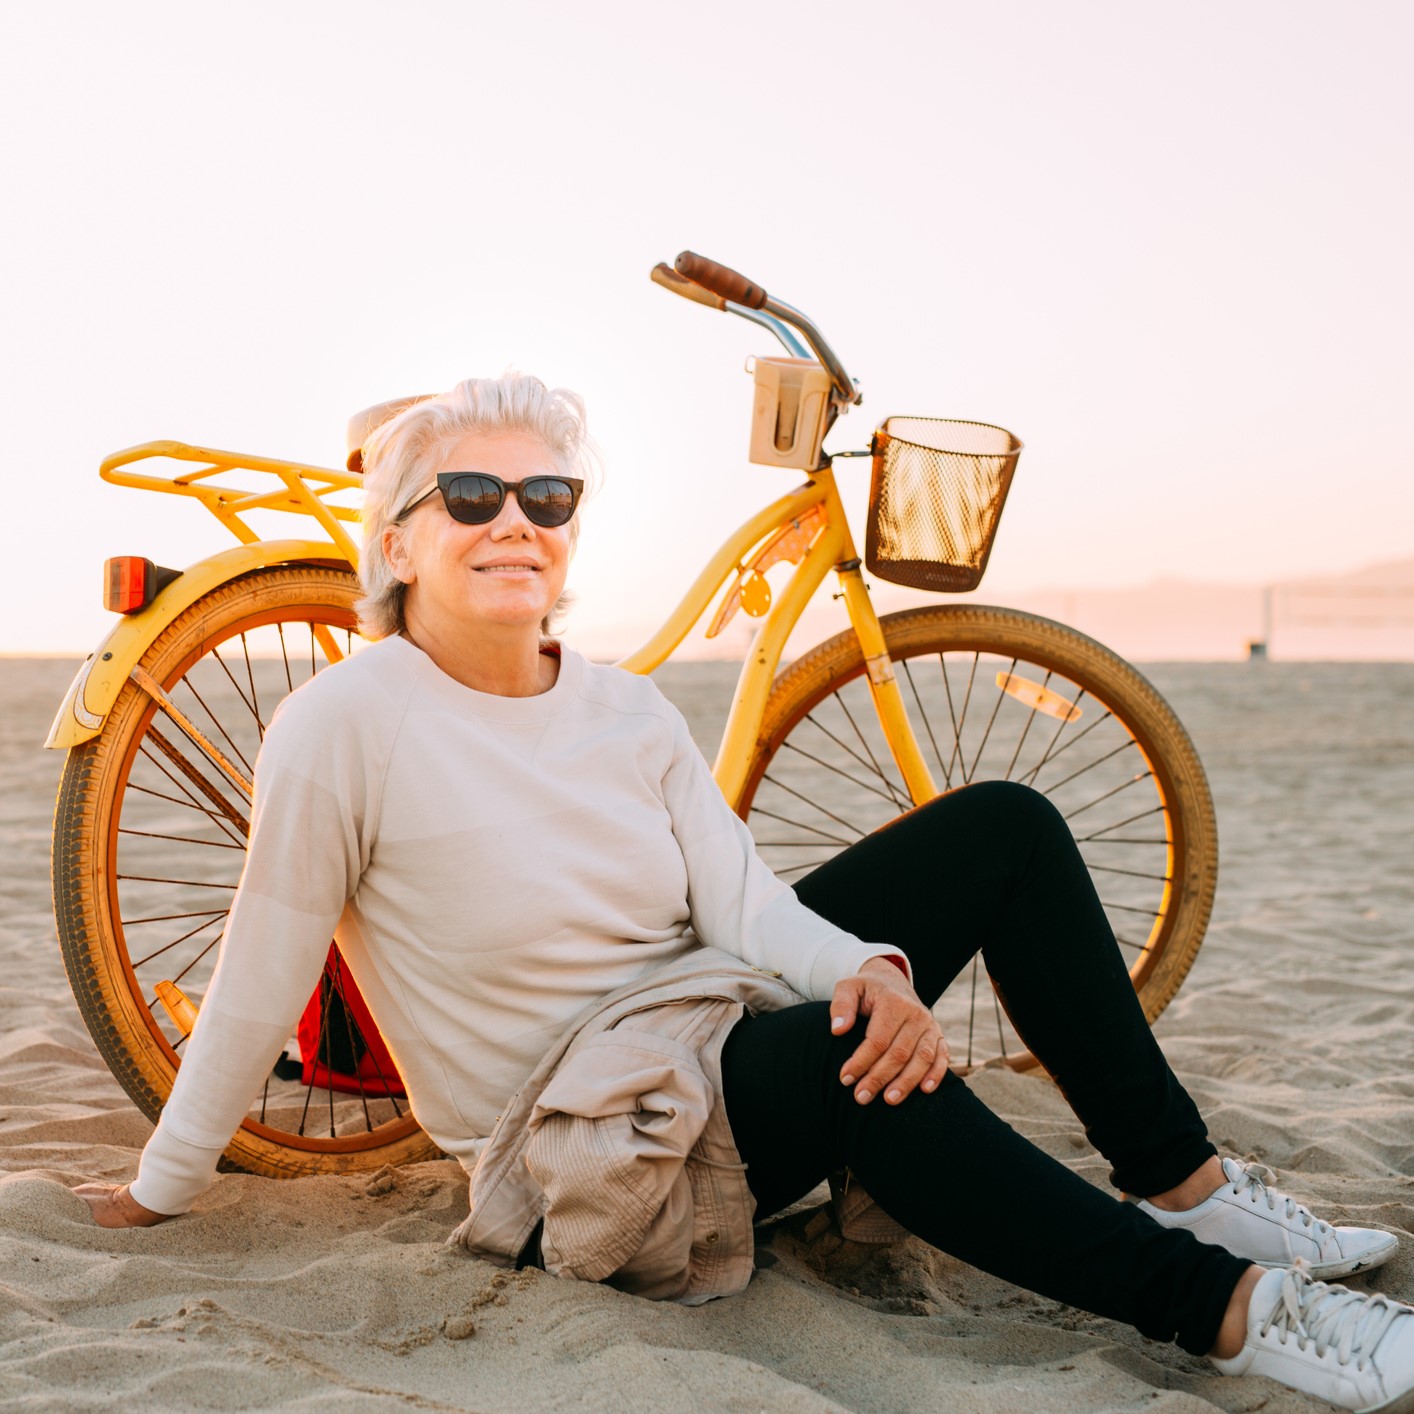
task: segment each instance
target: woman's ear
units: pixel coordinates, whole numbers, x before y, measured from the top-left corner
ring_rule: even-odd
[[[403,583],[409,585],[415,581],[415,574],[405,538],[406,527],[399,525],[385,527],[381,539],[383,554],[394,576]]]

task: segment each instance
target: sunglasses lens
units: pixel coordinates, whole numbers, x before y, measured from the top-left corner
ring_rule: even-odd
[[[566,524],[574,513],[575,497],[573,489],[565,480],[553,477],[538,477],[526,480],[520,491],[520,503],[527,517],[536,524],[546,527],[556,527]]]
[[[469,474],[455,477],[446,487],[444,495],[447,510],[454,519],[464,524],[482,524],[494,519],[500,508],[503,498],[502,486],[496,481],[486,476]]]

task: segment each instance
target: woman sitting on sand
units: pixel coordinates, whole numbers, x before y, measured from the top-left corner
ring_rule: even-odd
[[[1068,826],[1041,794],[1003,782],[951,791],[847,849],[790,890],[759,859],[676,712],[651,681],[593,663],[543,637],[559,606],[575,536],[586,440],[581,400],[519,374],[418,402],[376,431],[365,448],[364,630],[380,641],[292,693],[269,728],[259,758],[248,860],[209,990],[169,1101],[131,1186],[79,1188],[103,1226],[145,1226],[190,1209],[289,1036],[334,934],[393,1054],[422,1127],[473,1172],[472,1214],[458,1236],[480,1254],[691,1301],[741,1290],[751,1274],[752,1226],[846,1169],[891,1218],[936,1247],[1019,1285],[1209,1356],[1226,1374],[1263,1373],[1350,1408],[1406,1408],[1414,1397],[1414,1308],[1320,1282],[1384,1263],[1398,1243],[1391,1233],[1329,1225],[1211,1146],[1199,1114],[1157,1047]],[[980,947],[1017,1031],[1056,1079],[1129,1203],[1105,1194],[1013,1132],[948,1069],[948,1048],[929,1007]],[[883,916],[865,902],[888,880]]]

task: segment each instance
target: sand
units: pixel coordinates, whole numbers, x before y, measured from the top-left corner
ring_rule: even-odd
[[[677,1410],[1302,1410],[1321,1407],[1265,1381],[1222,1380],[1201,1360],[999,1282],[916,1242],[882,1252],[847,1246],[802,1213],[763,1233],[758,1274],[744,1296],[689,1310],[532,1273],[504,1274],[443,1244],[466,1209],[465,1177],[445,1160],[399,1170],[389,1191],[363,1177],[285,1182],[226,1174],[185,1219],[148,1232],[101,1231],[65,1183],[131,1177],[149,1127],[98,1059],[71,999],[55,941],[46,873],[51,808],[60,759],[36,747],[71,670],[67,663],[3,661],[0,673],[0,1410],[220,1409]],[[1414,813],[1414,666],[1261,664],[1150,669],[1192,730],[1213,779],[1224,843],[1224,872],[1214,924],[1192,975],[1156,1029],[1226,1152],[1259,1158],[1324,1215],[1396,1228],[1405,1239],[1378,1286],[1414,1300]],[[1101,1184],[1105,1170],[1051,1084],[1039,1077],[986,1071],[971,1082],[991,1105],[1060,1160]],[[676,669],[665,683],[710,734],[721,668]]]

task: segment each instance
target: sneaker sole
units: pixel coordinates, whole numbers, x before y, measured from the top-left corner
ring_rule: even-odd
[[[1328,1280],[1334,1278],[1353,1275],[1379,1267],[1391,1259],[1398,1250],[1398,1239],[1392,1235],[1393,1240],[1384,1248],[1361,1257],[1318,1264],[1306,1263],[1309,1274],[1317,1280]],[[1295,1263],[1278,1263],[1261,1260],[1260,1265],[1290,1270],[1294,1268]],[[1391,1410],[1400,1409],[1402,1414],[1404,1405],[1386,1405],[1378,1408]],[[1409,1408],[1414,1411],[1414,1403]]]
[[[1393,1399],[1384,1403],[1359,1410],[1356,1414],[1414,1414],[1414,1389],[1397,1396]]]

